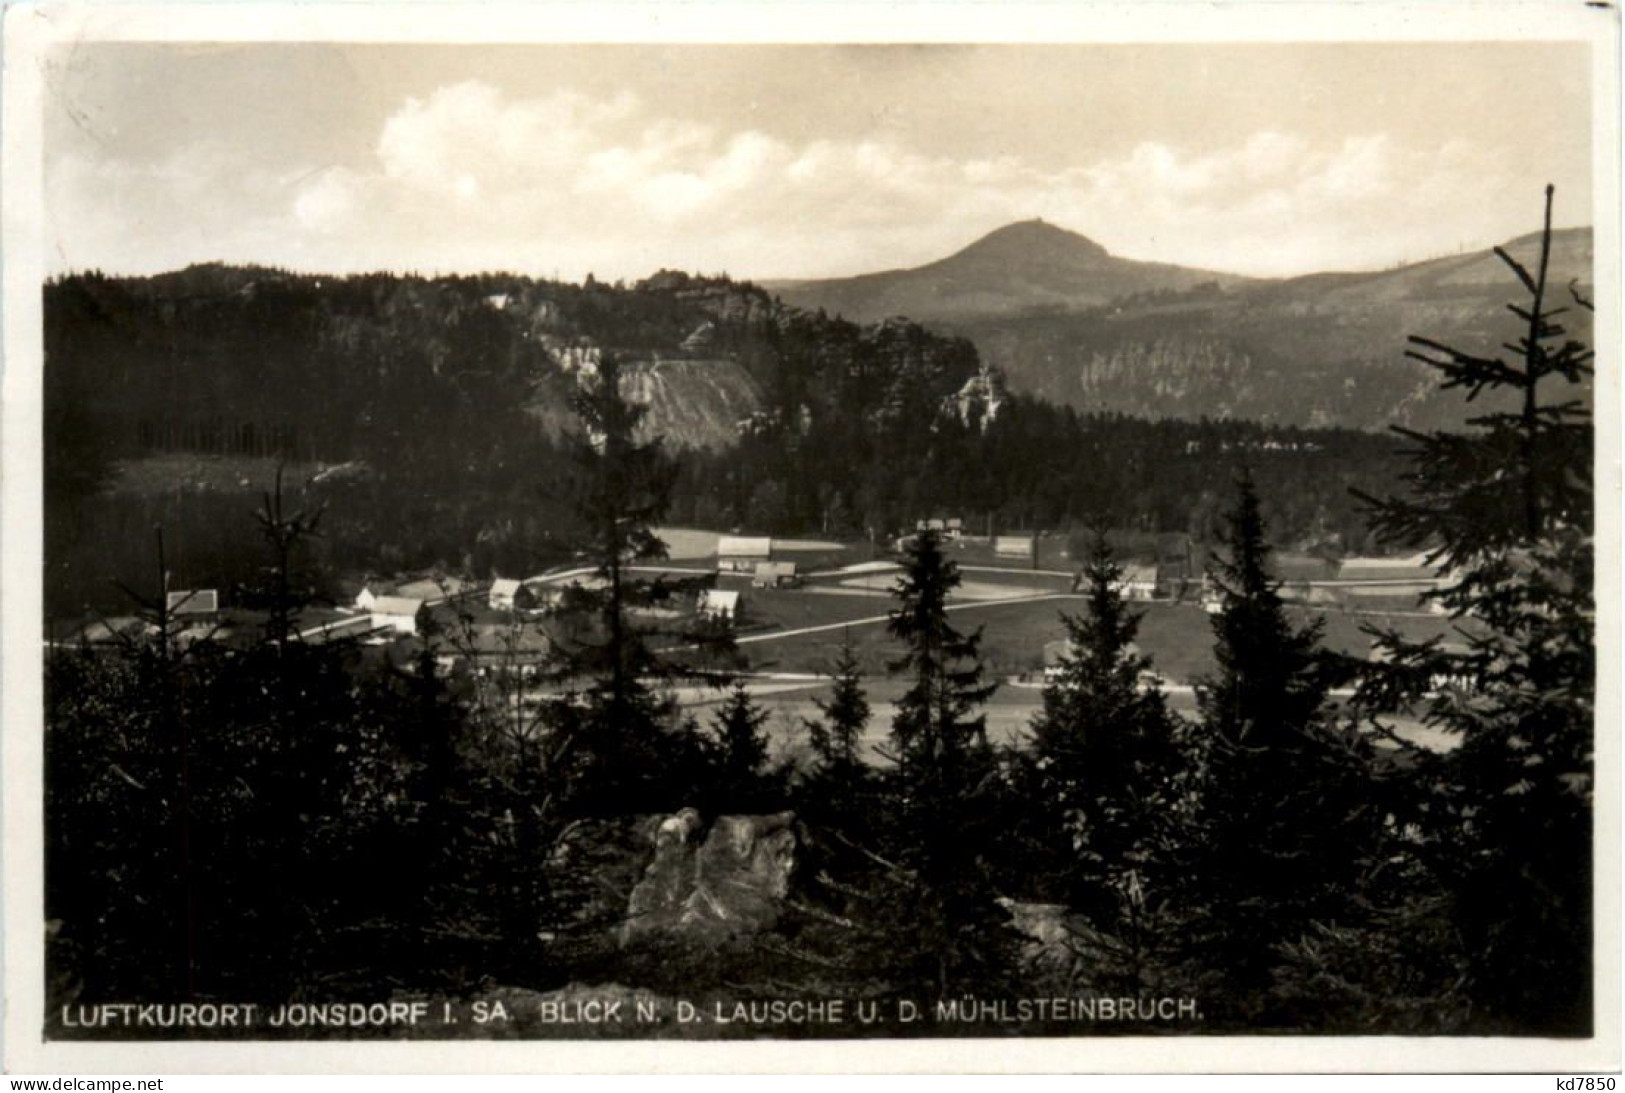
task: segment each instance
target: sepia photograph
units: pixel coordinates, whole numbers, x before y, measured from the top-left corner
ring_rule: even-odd
[[[1177,1063],[1192,1043],[1478,1040],[1618,1066],[1618,11],[1553,3],[1549,35],[1442,21],[1434,34],[1390,18],[1301,34],[1209,12],[1207,37],[1048,14],[1025,39],[885,25],[847,40],[803,15],[784,35],[689,13],[681,32],[563,33],[393,33],[375,4],[364,34],[289,21],[284,34],[141,31],[51,4],[7,11],[6,825],[7,881],[8,1044],[45,1059],[114,1044],[168,1071],[195,1045],[545,1042],[704,1045],[717,1067],[750,1042],[1049,1044],[1048,1069],[1093,1070],[1116,1039]]]

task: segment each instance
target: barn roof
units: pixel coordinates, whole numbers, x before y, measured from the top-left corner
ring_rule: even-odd
[[[212,589],[186,590],[168,592],[166,599],[167,609],[171,614],[181,615],[208,614],[217,612],[219,608],[217,591]]]
[[[402,584],[395,588],[393,594],[398,597],[418,599],[426,601],[437,601],[460,595],[468,589],[467,582],[455,577],[423,578]]]
[[[415,616],[424,605],[424,601],[420,599],[393,595],[389,596],[377,596],[371,608],[372,612],[376,614],[404,616]]]
[[[717,545],[717,556],[722,557],[768,557],[772,550],[772,537],[720,536]]]

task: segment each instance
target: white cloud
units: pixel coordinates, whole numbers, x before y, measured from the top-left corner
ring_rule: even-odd
[[[488,83],[468,80],[405,102],[385,121],[359,167],[305,165],[276,176],[245,169],[226,153],[189,150],[156,167],[136,168],[117,161],[65,160],[53,167],[52,199],[65,265],[153,269],[210,259],[261,261],[335,270],[507,268],[568,276],[639,277],[662,265],[756,276],[829,275],[914,264],[939,257],[1003,222],[1038,215],[1079,230],[1126,256],[1266,274],[1377,265],[1504,238],[1526,230],[1538,183],[1517,177],[1495,151],[1458,138],[1438,147],[1401,146],[1384,134],[1354,134],[1335,141],[1298,133],[1261,131],[1230,147],[1197,152],[1149,139],[1119,155],[1046,171],[1013,155],[963,159],[919,153],[895,141],[810,139],[798,143],[759,129],[732,130],[663,114],[629,93],[602,100],[567,91],[540,98],[512,98]]]
[[[341,230],[356,217],[361,196],[361,186],[353,172],[340,168],[324,172],[300,188],[293,204],[293,216],[301,226],[318,233],[329,234]]]

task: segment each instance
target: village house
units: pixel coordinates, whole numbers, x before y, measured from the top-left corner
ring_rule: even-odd
[[[379,598],[389,597],[418,600],[425,606],[433,607],[467,598],[479,591],[474,583],[455,577],[424,577],[402,583],[372,581],[365,584],[353,601],[356,608],[370,612]]]
[[[539,606],[539,600],[535,592],[526,582],[515,579],[498,579],[492,582],[488,597],[488,604],[493,610],[508,611],[520,611],[533,610]]]
[[[741,598],[740,592],[736,590],[705,589],[698,594],[697,611],[703,619],[732,623],[737,620]]]
[[[993,552],[1000,557],[1010,557],[1031,558],[1035,552],[1036,540],[1033,535],[1000,535],[993,538]]]
[[[166,610],[170,616],[180,618],[212,618],[219,613],[219,602],[218,591],[211,589],[202,590],[184,590],[168,592],[166,596]]]
[[[197,642],[226,636],[228,632],[219,619],[219,598],[216,589],[171,591],[166,594],[166,608],[172,627],[170,638],[179,646],[184,647]]]
[[[951,518],[939,518],[923,519],[916,521],[915,534],[927,531],[936,532],[942,539],[957,540],[963,536],[964,525],[962,518],[955,517]]]
[[[367,609],[375,629],[392,631],[398,634],[417,635],[419,615],[426,605],[419,599],[389,595],[373,596]]]
[[[752,573],[759,563],[771,560],[773,540],[769,537],[725,536],[719,537],[717,548],[717,567],[719,572]]]
[[[1121,575],[1118,582],[1118,588],[1124,598],[1132,600],[1153,600],[1159,595],[1158,567],[1150,564],[1131,563],[1121,567]]]
[[[796,587],[800,584],[795,562],[759,562],[755,569],[752,583],[755,588],[779,588]]]

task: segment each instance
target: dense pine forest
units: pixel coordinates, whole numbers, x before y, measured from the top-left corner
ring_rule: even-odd
[[[1103,521],[1142,531],[1213,534],[1227,468],[1250,465],[1278,535],[1290,545],[1356,552],[1374,544],[1350,489],[1376,490],[1399,471],[1401,445],[1387,435],[1226,421],[1153,421],[1060,408],[1007,392],[970,345],[898,319],[865,327],[782,306],[751,285],[666,273],[633,286],[569,285],[515,278],[315,277],[252,269],[203,267],[148,279],[71,276],[46,287],[47,602],[54,617],[120,607],[112,579],[129,584],[145,571],[124,545],[163,524],[178,580],[231,587],[254,579],[252,512],[271,465],[286,462],[289,487],[329,512],[311,564],[326,574],[444,568],[481,574],[533,572],[566,558],[575,534],[565,457],[576,376],[607,353],[622,362],[629,396],[649,408],[642,432],[663,437],[678,468],[668,520],[720,529],[884,539],[922,518],[952,514],[978,529],[1060,529]]]
[[[711,327],[761,394],[736,442],[671,446],[638,399],[639,350],[699,329],[676,303],[694,284],[545,290],[602,325],[592,374],[565,387],[476,307],[461,327],[402,304],[402,332],[368,332],[287,374],[265,365],[336,330],[306,305],[377,292],[481,298],[506,284],[370,279],[342,287],[207,270],[153,295],[91,277],[51,285],[47,372],[52,520],[118,504],[118,477],[151,449],[348,465],[348,474],[264,494],[257,514],[206,513],[251,545],[241,579],[266,605],[263,636],[233,647],[191,634],[151,579],[130,584],[147,631],[110,647],[62,645],[47,655],[46,869],[51,1036],[106,1000],[327,1002],[506,997],[520,1016],[505,1035],[579,1035],[533,1021],[543,999],[841,1000],[877,1006],[875,1023],[599,1028],[599,1035],[1076,1035],[1102,1031],[1589,1035],[1592,1025],[1591,849],[1595,681],[1591,416],[1568,396],[1591,373],[1591,352],[1563,331],[1544,266],[1509,263],[1528,329],[1508,353],[1412,340],[1449,390],[1509,390],[1520,407],[1459,429],[1400,437],[1087,416],[1000,394],[970,347],[897,322],[867,329],[773,308]],[[668,610],[688,590],[638,570],[666,553],[653,527],[674,519],[785,530],[887,531],[951,507],[1011,527],[1080,523],[1212,533],[1214,663],[1191,716],[1176,714],[1136,641],[1140,621],[1105,535],[1092,539],[1064,656],[1045,680],[1041,712],[1021,740],[990,739],[984,637],[948,605],[964,575],[933,532],[902,551],[885,625],[900,691],[873,752],[860,745],[878,712],[849,650],[831,667],[832,689],[790,753],[771,750],[727,622]],[[477,571],[507,550],[523,560],[573,557],[594,571],[551,610],[545,655],[520,670],[449,671],[426,640],[401,658],[355,642],[302,643],[288,621],[319,597],[322,565],[422,564],[436,550]],[[1432,550],[1457,578],[1429,596],[1473,637],[1454,644],[1375,633],[1386,655],[1356,663],[1327,653],[1319,628],[1287,613],[1274,564],[1279,544],[1320,541]],[[984,1002],[1131,999],[1130,1016],[1102,1024],[1026,1010],[967,1020]],[[138,519],[204,512],[171,498],[125,514],[130,537],[49,551],[119,549],[152,568]],[[1409,745],[1388,727],[1401,712],[1450,736],[1442,751]],[[202,328],[174,317],[189,308],[220,313],[216,352],[193,356]],[[680,688],[712,688],[727,697],[703,716],[677,700]],[[550,432],[530,395],[559,391],[569,411]],[[256,408],[253,421],[207,423],[217,405]],[[245,327],[231,309],[263,306],[282,316]],[[244,289],[230,306],[205,287],[223,277]]]

